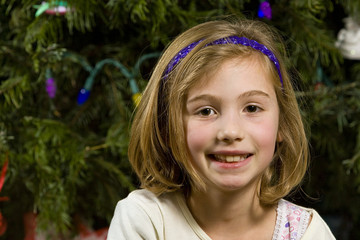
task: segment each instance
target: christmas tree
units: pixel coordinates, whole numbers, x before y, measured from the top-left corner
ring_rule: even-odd
[[[360,231],[355,227],[360,225],[360,104],[360,1],[301,0],[293,1],[208,0],[202,1],[191,0],[181,1],[159,0],[108,0],[104,1],[70,0],[66,1],[1,0],[0,7],[0,165],[2,172],[0,179],[0,239],[23,239],[30,236],[35,230],[70,239],[83,230],[84,224],[94,230],[109,226],[116,202],[139,186],[127,160],[127,147],[132,114],[136,108],[136,103],[162,50],[177,35],[192,26],[205,21],[229,15],[258,19],[278,28],[284,38],[290,60],[287,64],[292,71],[293,81],[306,125],[312,154],[312,165],[301,190],[290,196],[292,200],[306,206],[316,208],[332,228],[338,239],[355,239],[360,237]]]

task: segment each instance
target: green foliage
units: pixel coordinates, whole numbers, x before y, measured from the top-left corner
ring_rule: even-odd
[[[27,212],[38,212],[38,229],[54,229],[59,232],[77,231],[74,227],[74,216],[79,215],[86,219],[102,219],[108,224],[111,219],[116,202],[138,186],[127,159],[127,149],[131,117],[134,110],[129,80],[118,67],[108,64],[99,69],[89,98],[84,105],[76,105],[77,95],[96,64],[107,58],[120,63],[135,75],[135,79],[140,89],[144,89],[157,58],[148,59],[135,68],[138,59],[149,53],[159,53],[177,35],[186,29],[204,21],[230,15],[245,16],[256,20],[259,1],[241,0],[174,1],[166,0],[110,0],[104,1],[68,0],[69,11],[63,16],[42,14],[35,18],[36,7],[42,2],[34,0],[1,0],[0,5],[0,142],[0,164],[4,163],[6,154],[9,154],[9,169],[1,196],[10,196],[10,201],[0,203],[1,211],[10,224],[5,239],[23,239],[22,215]],[[360,101],[360,64],[356,61],[345,60],[335,46],[336,34],[343,25],[342,18],[349,15],[359,19],[360,1],[303,0],[291,1],[272,1],[273,19],[261,19],[278,28],[284,37],[290,60],[287,64],[292,70],[299,100],[303,103],[302,111],[311,131],[310,142],[312,147],[313,163],[310,178],[303,187],[310,196],[320,196],[321,200],[316,207],[321,213],[339,215],[351,219],[355,225],[360,222]],[[45,90],[47,69],[51,70],[57,86],[57,93],[55,99],[50,99]],[[353,236],[360,236],[354,229]]]
[[[301,79],[309,84],[313,84],[315,82],[307,82],[315,79],[314,78],[317,64],[320,62],[322,66],[332,68],[334,72],[338,71],[343,60],[340,53],[334,44],[335,40],[334,35],[335,37],[334,29],[328,28],[326,16],[332,11],[333,7],[332,1],[291,1],[289,5],[285,5],[275,11],[280,11],[273,13],[282,16],[288,16],[289,20],[284,22],[282,17],[275,20],[278,28],[285,32],[285,35],[288,39],[291,55],[291,63],[295,66],[298,71],[302,73],[303,79]],[[301,32],[297,30],[301,28]]]

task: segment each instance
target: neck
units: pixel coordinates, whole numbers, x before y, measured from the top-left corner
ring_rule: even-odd
[[[250,216],[255,216],[258,211],[261,211],[262,207],[260,204],[260,201],[255,191],[244,191],[229,192],[217,191],[192,192],[188,200],[188,205],[195,216],[195,218],[198,214],[200,218],[203,215],[208,215],[208,216],[207,219],[217,219],[217,221],[222,219],[226,221],[230,220],[233,218],[237,219],[242,216],[248,220]],[[217,217],[215,218],[209,217],[209,215],[213,215]]]
[[[215,240],[218,236],[223,236],[228,235],[230,240],[231,235],[235,236],[251,234],[251,231],[257,228],[253,226],[263,226],[265,220],[263,219],[276,218],[275,208],[273,207],[269,208],[261,205],[255,187],[247,189],[243,189],[238,191],[229,191],[209,190],[201,192],[192,191],[188,200],[188,205],[194,217],[198,223],[207,234]],[[272,234],[273,226],[268,226],[269,221],[267,221],[267,227],[269,227]]]

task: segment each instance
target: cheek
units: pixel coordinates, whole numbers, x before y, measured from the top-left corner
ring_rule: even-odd
[[[254,135],[254,136],[257,140],[258,147],[261,149],[266,150],[269,154],[273,154],[274,152],[277,139],[278,135],[278,123],[277,119],[272,120],[274,121],[267,121],[262,124],[255,127],[253,131]]]
[[[210,128],[205,127],[199,124],[193,123],[192,121],[188,121],[185,131],[186,131],[187,146],[193,158],[194,158],[194,155],[200,152],[204,152],[209,144],[211,143],[211,133]]]

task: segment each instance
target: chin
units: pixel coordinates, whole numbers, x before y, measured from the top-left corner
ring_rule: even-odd
[[[243,182],[239,182],[227,181],[225,182],[221,182],[217,184],[217,187],[222,190],[227,191],[233,191],[240,190],[245,188],[249,185]]]
[[[248,187],[256,189],[256,179],[247,179],[236,177],[238,178],[229,178],[218,181],[215,185],[216,185],[218,189],[219,189],[226,192],[236,191],[240,191],[250,188]]]

